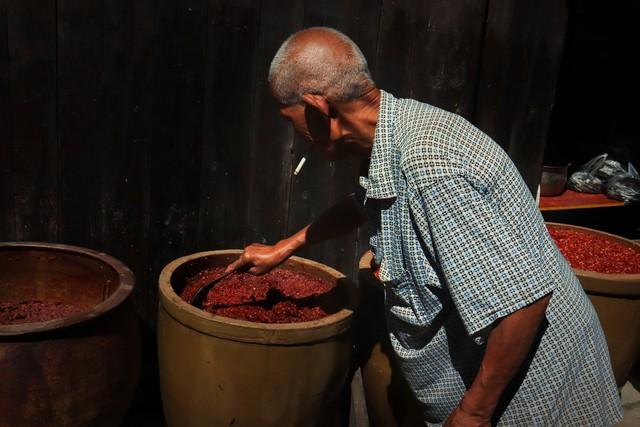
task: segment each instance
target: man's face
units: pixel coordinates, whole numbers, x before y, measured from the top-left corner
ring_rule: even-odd
[[[290,121],[296,131],[307,140],[315,150],[319,151],[322,156],[330,160],[336,160],[341,158],[348,154],[341,137],[337,133],[332,137],[331,126],[331,118],[324,115],[317,109],[312,106],[305,103],[300,103],[284,106],[282,104],[279,108],[280,115]]]

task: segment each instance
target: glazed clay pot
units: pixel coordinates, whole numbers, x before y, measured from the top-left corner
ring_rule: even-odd
[[[0,302],[15,302],[35,300],[62,302],[80,307],[80,313],[44,322],[4,325],[0,325],[0,427],[117,427],[123,419],[133,396],[138,379],[140,361],[138,327],[128,299],[134,284],[134,277],[131,271],[119,261],[107,255],[83,248],[47,243],[0,243]]]
[[[618,387],[622,387],[628,379],[634,364],[640,356],[640,274],[610,274],[593,272],[574,268],[575,273],[594,306],[604,331],[609,349],[613,370]],[[589,228],[557,223],[546,223],[550,227],[577,230],[615,241],[627,246],[635,247],[640,249],[640,245],[630,240],[614,235]]]
[[[384,292],[383,285],[374,275],[371,268],[372,254],[369,250],[361,258],[359,264],[359,278],[360,300],[358,314],[358,327],[356,334],[359,340],[358,345],[361,361],[361,370],[369,421],[373,427],[410,427],[423,425],[420,405],[409,388],[395,360],[389,337],[385,319]]]
[[[341,393],[347,383],[351,364],[352,343],[351,336],[353,285],[338,271],[316,262],[293,256],[280,267],[302,272],[337,283],[336,303],[341,309],[325,318],[310,322],[271,324],[251,322],[214,315],[193,307],[178,296],[189,277],[208,267],[225,266],[240,255],[240,250],[221,250],[198,253],[177,259],[164,268],[159,278],[160,294],[158,342],[161,390],[167,424],[172,427],[228,426],[241,427],[284,427],[288,426],[321,427],[338,426],[340,422]]]

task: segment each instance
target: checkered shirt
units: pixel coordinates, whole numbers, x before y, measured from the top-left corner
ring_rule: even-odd
[[[462,117],[410,99],[397,99],[383,90],[368,174],[360,178],[359,196],[368,213],[371,227],[371,244],[385,289],[386,316],[391,342],[408,384],[422,404],[426,425],[440,425],[455,408],[474,379],[482,359],[491,325],[497,320],[551,293],[544,329],[536,341],[537,349],[505,392],[496,414],[500,426],[607,426],[621,419],[622,410],[612,371],[606,342],[595,311],[575,276],[549,236],[536,204],[511,160],[498,145]]]

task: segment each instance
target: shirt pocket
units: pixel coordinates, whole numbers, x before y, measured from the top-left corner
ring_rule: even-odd
[[[432,322],[438,311],[434,312],[424,305],[415,287],[415,283],[411,280],[410,276],[405,272],[397,279],[385,282],[385,302],[389,315],[393,316],[395,319],[407,324],[420,327],[427,326]]]

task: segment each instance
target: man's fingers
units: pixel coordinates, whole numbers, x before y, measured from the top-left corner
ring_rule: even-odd
[[[242,257],[244,256],[240,256],[237,260],[233,262],[226,267],[225,272],[227,272],[233,270],[237,270],[249,263]]]

